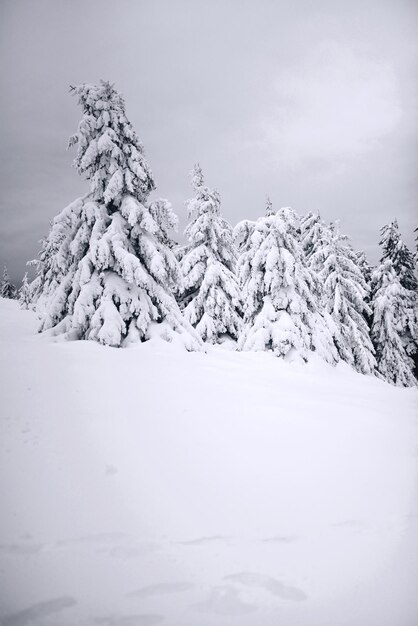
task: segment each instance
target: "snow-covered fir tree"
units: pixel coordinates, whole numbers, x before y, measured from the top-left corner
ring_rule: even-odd
[[[327,246],[332,236],[330,227],[324,223],[319,214],[311,212],[300,219],[300,241],[306,263],[311,271],[313,283],[312,284],[312,290],[324,313],[326,299],[324,286],[319,277],[319,273],[323,268],[327,253]],[[325,312],[326,316],[330,314]]]
[[[109,82],[102,82],[98,85],[84,84],[71,88],[83,110],[83,117],[69,145],[79,145],[74,167],[90,182],[90,192],[70,204],[54,220],[40,257],[39,306],[41,317],[41,330],[53,329],[74,338],[95,340],[107,345],[118,347],[132,341],[145,341],[156,333],[170,341],[180,336],[187,349],[199,349],[202,341],[183,317],[173,295],[174,288],[181,280],[180,268],[168,242],[168,230],[177,221],[168,201],[149,202],[149,194],[156,187],[144,155],[143,148],[126,116],[124,99]]]
[[[366,283],[366,285],[370,286],[371,277],[373,269],[369,263],[367,258],[365,252],[361,250],[356,252],[356,262],[362,273],[364,279]]]
[[[239,348],[243,350],[272,350],[276,355],[288,358],[300,358],[306,360],[310,351],[314,351],[328,362],[335,363],[339,358],[333,341],[332,332],[326,320],[319,311],[314,291],[314,282],[312,274],[305,263],[303,252],[298,239],[298,219],[294,211],[289,208],[284,208],[275,213],[269,201],[266,207],[266,215],[258,219],[250,229],[238,262],[238,274],[243,293],[244,315],[244,328],[239,340]],[[237,224],[236,231],[237,237],[242,231],[241,226]]]
[[[413,291],[418,291],[418,281],[415,272],[415,265],[413,255],[408,248],[402,239],[397,220],[396,219],[392,222],[382,227],[381,232],[381,239],[380,244],[382,247],[382,256],[381,261],[383,262],[387,259],[391,260],[394,269],[399,278],[401,285],[406,289]]]
[[[256,222],[255,221],[247,220],[246,219],[237,223],[233,230],[233,239],[236,250],[237,250],[238,256],[245,252],[249,250],[250,244],[250,238],[254,230]]]
[[[402,239],[396,218],[395,220],[381,229],[382,262],[389,259],[395,272],[397,275],[401,284],[405,289],[406,307],[408,314],[404,319],[404,324],[400,334],[405,349],[408,355],[414,360],[415,368],[415,373],[418,374],[418,282],[415,270],[415,261],[413,255],[408,248]]]
[[[371,313],[367,300],[369,290],[357,261],[356,255],[346,237],[341,235],[335,225],[322,229],[322,236],[320,241],[310,257],[310,266],[322,286],[322,305],[332,318],[336,326],[335,340],[341,358],[362,374],[371,374],[375,371],[376,361],[374,355],[374,349],[370,339],[368,323],[366,319]]]
[[[31,291],[28,279],[28,275],[26,271],[22,280],[22,284],[19,290],[19,302],[22,309],[29,309],[31,304]]]
[[[324,243],[329,239],[329,228],[322,220],[319,214],[309,212],[307,215],[302,217],[300,221],[300,240],[304,254],[309,264],[313,255],[313,254],[323,247]]]
[[[9,274],[6,266],[4,266],[3,276],[0,288],[0,296],[4,298],[15,299],[17,295],[17,288],[10,280]]]
[[[378,371],[385,380],[399,386],[412,386],[418,384],[413,374],[414,362],[407,354],[401,337],[407,324],[410,313],[408,291],[403,287],[390,259],[386,259],[374,271],[372,275],[372,289],[373,293],[372,302],[373,313],[371,335],[375,347]]]
[[[200,166],[196,165],[192,173],[192,184],[195,194],[193,198],[187,202],[188,212],[191,221],[184,232],[189,243],[180,253],[184,287],[180,300],[186,318],[196,329],[203,340],[212,343],[217,343],[228,337],[237,340],[241,325],[240,308],[240,295],[235,271],[236,259],[231,226],[221,215],[219,194],[206,186]]]
[[[418,270],[418,227],[416,228],[415,228],[414,232],[417,233],[415,240],[416,242],[416,246],[415,257],[416,273]]]

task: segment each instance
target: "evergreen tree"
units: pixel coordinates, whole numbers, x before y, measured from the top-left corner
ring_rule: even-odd
[[[19,302],[22,309],[29,309],[31,304],[31,290],[29,285],[27,271],[25,273],[22,280],[22,284],[19,290]]]
[[[233,239],[235,247],[239,255],[247,251],[250,245],[250,239],[255,227],[255,222],[250,220],[243,220],[238,222],[233,229]]]
[[[393,268],[398,276],[401,284],[404,288],[413,291],[418,291],[418,282],[415,273],[414,260],[412,254],[406,245],[402,240],[397,221],[396,219],[389,224],[382,227],[381,232],[381,239],[380,244],[383,248],[381,263],[387,259],[391,260]]]
[[[402,286],[406,290],[405,294],[407,315],[404,318],[404,324],[400,333],[401,340],[407,353],[414,361],[415,373],[418,376],[418,281],[415,272],[415,262],[412,254],[402,239],[396,218],[392,223],[384,226],[381,230],[382,262],[386,260],[390,260],[393,268]]]
[[[8,267],[4,266],[3,277],[2,282],[0,288],[0,296],[4,298],[11,299],[15,299],[17,295],[17,290],[14,284],[11,283],[7,268]]]
[[[378,371],[385,380],[399,386],[412,386],[418,383],[413,373],[414,362],[406,353],[401,336],[410,315],[408,292],[402,285],[391,260],[387,259],[373,272],[372,279],[373,300],[372,298],[373,315],[371,335],[376,350],[377,366]]]
[[[309,351],[314,350],[323,358],[334,364],[338,359],[331,332],[325,319],[319,312],[314,291],[314,281],[311,273],[305,264],[303,252],[298,241],[298,220],[295,212],[286,207],[275,213],[268,201],[266,215],[258,219],[252,228],[238,262],[240,283],[243,292],[244,314],[244,328],[239,341],[239,348],[243,350],[263,350],[270,349],[278,356],[307,359]]]
[[[366,301],[368,294],[368,288],[357,262],[356,254],[348,243],[347,238],[339,233],[337,227],[332,225],[326,232],[328,233],[311,257],[311,268],[316,272],[319,280],[323,287],[322,303],[326,310],[331,316],[337,328],[335,339],[340,357],[358,371],[364,374],[370,374],[374,372],[376,364],[373,347],[369,334],[369,330],[366,317],[372,313]]]
[[[175,223],[175,217],[167,201],[149,202],[149,194],[156,186],[144,156],[143,148],[126,116],[124,99],[109,82],[102,82],[98,85],[84,84],[71,88],[83,110],[83,117],[69,145],[79,145],[74,167],[90,182],[90,193],[68,205],[54,220],[40,257],[39,272],[41,330],[53,329],[74,338],[95,340],[107,345],[118,347],[130,341],[145,341],[157,333],[169,341],[181,336],[187,349],[199,349],[201,343],[195,332],[183,318],[173,295],[174,287],[181,279],[178,263],[167,241],[169,228]]]
[[[309,265],[311,265],[311,258],[318,250],[323,248],[324,244],[328,241],[329,235],[329,229],[321,219],[319,214],[310,212],[300,220],[300,240],[302,248]]]
[[[356,263],[361,271],[364,279],[366,283],[366,285],[370,286],[371,277],[373,269],[369,263],[367,259],[366,255],[364,251],[357,251],[356,254]]]
[[[324,286],[319,277],[319,273],[322,271],[327,255],[327,247],[332,237],[332,233],[330,227],[324,223],[319,214],[310,212],[300,220],[300,241],[306,263],[311,271],[313,283],[312,290],[317,300],[320,304],[323,312],[327,317],[326,306],[327,298],[324,291]]]
[[[219,194],[205,186],[201,168],[197,164],[192,173],[192,185],[196,196],[187,202],[189,216],[193,219],[184,231],[189,243],[181,253],[181,264],[184,280],[184,288],[181,298],[181,304],[186,318],[196,329],[202,339],[211,343],[217,343],[225,337],[237,339],[241,325],[240,310],[240,296],[235,272],[236,254],[233,244],[231,225],[221,216]]]
[[[417,233],[417,235],[415,239],[416,243],[415,261],[416,266],[418,265],[418,227],[416,228],[415,228],[414,232]]]

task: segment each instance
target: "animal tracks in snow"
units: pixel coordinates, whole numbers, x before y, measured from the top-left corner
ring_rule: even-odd
[[[235,582],[247,587],[260,588],[276,596],[286,600],[297,601],[303,601],[307,599],[307,596],[304,591],[296,587],[287,585],[272,577],[258,573],[246,572],[240,572],[242,573],[231,574],[224,577],[224,579],[231,582]]]
[[[69,596],[64,596],[41,602],[32,605],[26,609],[8,615],[0,619],[0,626],[28,626],[35,623],[41,624],[41,619],[60,612],[72,607],[76,604],[76,600]]]
[[[196,609],[202,612],[209,613],[213,613],[226,616],[238,616],[247,614],[257,610],[257,605],[247,603],[241,600],[239,593],[233,586],[227,585],[213,587],[204,601],[195,605]]]
[[[275,536],[264,538],[262,541],[265,543],[293,543],[299,540],[300,538],[299,536],[295,535],[277,535],[279,536]]]
[[[95,623],[101,626],[151,626],[155,624],[158,624],[164,621],[164,616],[159,614],[134,614],[136,615],[116,616],[108,616],[96,618]]]
[[[150,585],[140,588],[131,592],[127,593],[127,597],[138,598],[147,598],[157,596],[175,594],[185,592],[193,589],[194,585],[188,582],[178,582],[176,583],[162,583]]]
[[[226,542],[228,538],[221,535],[216,535],[212,536],[205,536],[196,538],[191,540],[181,541],[177,542],[179,545],[190,546],[199,546],[210,545],[210,544]]]

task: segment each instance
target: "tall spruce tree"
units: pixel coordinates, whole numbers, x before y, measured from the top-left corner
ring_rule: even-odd
[[[417,381],[413,373],[414,362],[407,354],[401,337],[407,324],[410,313],[408,292],[402,285],[391,260],[387,259],[375,269],[372,275],[372,307],[373,311],[371,335],[376,351],[378,373],[387,381],[399,386],[411,386],[416,385]]]
[[[0,296],[4,298],[11,299],[15,299],[17,295],[17,289],[15,285],[11,282],[7,267],[5,265],[4,268],[2,282],[0,288]]]
[[[206,186],[200,166],[196,165],[192,173],[192,185],[196,196],[187,203],[189,217],[193,218],[184,232],[189,243],[180,254],[184,287],[180,301],[186,318],[196,329],[202,339],[211,343],[217,343],[228,337],[237,340],[241,324],[240,309],[240,296],[235,272],[236,254],[233,243],[231,226],[220,214],[220,195]]]
[[[169,228],[175,223],[175,217],[167,201],[149,202],[149,194],[156,187],[144,155],[143,148],[126,116],[124,99],[109,82],[102,82],[98,85],[84,84],[71,88],[84,112],[76,134],[71,137],[69,146],[79,145],[74,168],[90,182],[90,193],[70,204],[54,219],[49,235],[44,243],[40,263],[40,298],[41,330],[53,329],[74,338],[95,340],[107,345],[118,347],[130,341],[145,341],[156,333],[170,341],[180,336],[187,349],[199,349],[201,343],[195,332],[183,318],[173,295],[174,286],[181,280],[180,268],[167,240]]]
[[[315,351],[323,358],[329,362],[335,363],[338,358],[329,326],[319,311],[314,291],[314,282],[312,274],[305,264],[304,256],[298,238],[298,219],[294,211],[288,208],[284,208],[275,213],[268,201],[265,216],[259,218],[250,231],[238,262],[238,273],[243,294],[244,312],[244,327],[239,342],[239,348],[243,350],[272,350],[276,355],[291,359],[295,357],[306,360],[310,351]],[[238,225],[236,231],[238,235],[241,230]]]
[[[366,317],[372,313],[366,300],[368,296],[368,287],[358,264],[356,255],[345,236],[341,235],[334,224],[329,227],[323,227],[321,239],[313,250],[310,259],[310,267],[316,275],[322,287],[321,301],[323,306],[332,318],[336,328],[335,339],[340,357],[358,371],[364,374],[373,374],[376,364],[373,347],[369,334],[369,329]]]

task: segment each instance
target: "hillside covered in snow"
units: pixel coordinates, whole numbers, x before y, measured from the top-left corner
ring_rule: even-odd
[[[120,351],[89,341],[67,342],[36,333],[35,313],[20,309],[16,301],[0,299],[1,404],[0,463],[2,513],[0,519],[0,625],[5,626],[144,626],[154,624],[173,626],[414,626],[418,621],[416,594],[418,521],[417,494],[417,390],[393,387],[375,377],[358,374],[342,361],[334,367],[312,357],[307,364],[286,363],[267,352],[237,352],[210,345],[205,352],[187,352],[158,338]]]

